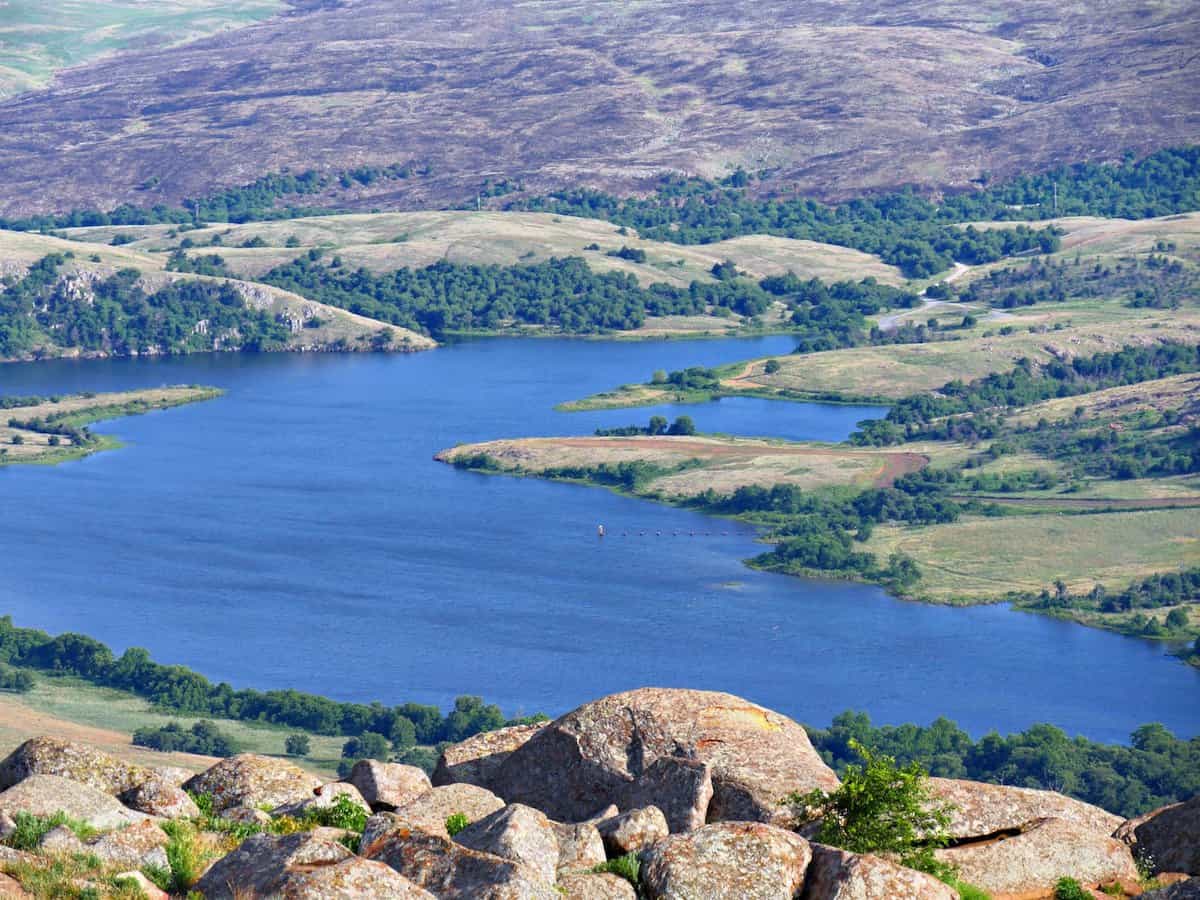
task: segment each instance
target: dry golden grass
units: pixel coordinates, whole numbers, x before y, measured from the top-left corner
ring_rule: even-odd
[[[1009,422],[1015,425],[1031,425],[1042,419],[1055,422],[1073,418],[1077,409],[1081,409],[1084,420],[1125,416],[1146,410],[1166,411],[1180,409],[1200,402],[1200,373],[1192,373],[1112,388],[1074,397],[1052,399],[1016,411],[1009,416]]]

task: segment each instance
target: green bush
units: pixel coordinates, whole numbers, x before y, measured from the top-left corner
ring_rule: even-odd
[[[1091,896],[1076,879],[1068,877],[1063,877],[1058,880],[1055,886],[1054,893],[1054,900],[1091,900]]]
[[[299,757],[306,756],[311,752],[311,742],[309,736],[299,733],[287,735],[285,742],[285,751],[287,755]]]
[[[310,817],[322,826],[340,828],[360,833],[364,830],[369,813],[363,807],[353,802],[346,794],[341,794],[336,797],[334,804],[329,807],[312,810]]]
[[[636,889],[639,883],[640,871],[640,861],[636,852],[631,852],[621,856],[607,861],[592,868],[591,873],[611,873],[627,879]]]
[[[453,837],[466,828],[472,823],[464,813],[458,812],[451,815],[446,819],[445,824],[446,829],[450,837]]]

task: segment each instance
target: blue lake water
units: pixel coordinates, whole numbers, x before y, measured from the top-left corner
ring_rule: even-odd
[[[97,425],[129,442],[125,448],[59,466],[0,469],[0,610],[24,625],[89,633],[115,647],[144,646],[161,662],[181,663],[236,686],[291,687],[347,700],[449,704],[458,693],[478,693],[510,713],[541,711],[555,714],[609,692],[649,684],[727,690],[818,725],[847,708],[867,710],[876,722],[928,722],[945,714],[975,734],[1047,721],[1097,739],[1121,741],[1140,723],[1160,720],[1182,737],[1200,734],[1200,673],[1165,655],[1159,646],[1000,608],[948,609],[896,601],[875,587],[804,580],[753,572],[740,561],[762,550],[747,527],[590,488],[461,472],[431,460],[436,451],[459,442],[542,434],[578,433],[687,412],[704,431],[836,440],[878,409],[728,399],[700,406],[562,414],[553,404],[668,369],[789,351],[788,337],[687,343],[642,343],[496,340],[469,342],[413,356],[214,355],[165,360],[65,361],[0,367],[0,393],[48,393],[202,382],[229,390],[217,401]]]

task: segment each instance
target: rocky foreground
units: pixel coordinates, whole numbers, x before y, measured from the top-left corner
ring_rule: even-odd
[[[940,881],[880,857],[849,853],[813,842],[792,831],[782,798],[790,792],[837,788],[838,782],[796,721],[728,694],[648,688],[597,699],[551,723],[484,733],[444,751],[432,780],[412,766],[362,760],[346,781],[327,784],[282,759],[245,754],[223,760],[202,774],[134,766],[83,745],[47,738],[29,740],[0,763],[0,840],[12,845],[22,814],[62,814],[92,830],[59,826],[40,836],[37,847],[18,850],[0,843],[0,871],[20,875],[49,870],[63,857],[95,857],[95,872],[128,877],[121,889],[156,898],[169,896],[142,873],[176,873],[172,889],[213,898],[437,898],[623,900],[646,898],[800,898],[804,900],[954,899],[960,894]],[[1059,878],[1073,877],[1095,896],[1200,897],[1200,861],[1200,796],[1129,821],[1057,793],[946,779],[930,779],[934,795],[952,805],[951,844],[937,855],[995,900],[1050,898]],[[334,807],[361,810],[362,834],[316,825],[312,812]],[[191,878],[181,871],[177,842],[183,828],[194,836],[200,860]],[[598,868],[632,854],[639,860],[636,882]],[[1136,857],[1170,886],[1143,894]],[[0,875],[0,898],[33,896],[11,875]],[[70,889],[104,895],[102,884],[76,884]]]

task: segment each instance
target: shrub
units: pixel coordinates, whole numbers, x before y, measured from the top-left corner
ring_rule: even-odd
[[[1091,900],[1091,896],[1075,878],[1063,877],[1058,880],[1055,886],[1054,893],[1054,900]]]
[[[306,756],[310,753],[311,747],[311,743],[310,739],[306,734],[296,733],[287,736],[285,743],[285,752],[290,756]]]
[[[332,806],[313,810],[310,815],[321,826],[340,828],[360,833],[364,830],[368,813],[363,807],[353,802],[346,794],[339,794]]]
[[[162,828],[168,835],[169,841],[165,848],[171,875],[171,891],[184,894],[198,881],[204,870],[205,859],[196,828],[190,823],[179,820],[164,822]]]
[[[32,690],[35,685],[35,680],[32,674],[26,670],[13,668],[4,664],[0,663],[0,690],[21,693],[27,693]]]
[[[446,819],[445,824],[446,829],[451,838],[466,828],[472,823],[464,813],[458,812],[451,815]]]
[[[640,871],[640,861],[637,852],[631,852],[621,856],[607,861],[592,868],[591,873],[609,873],[617,875],[629,881],[636,889],[639,883]]]
[[[778,360],[770,359],[764,364],[764,371],[767,375],[779,372],[782,367]]]

